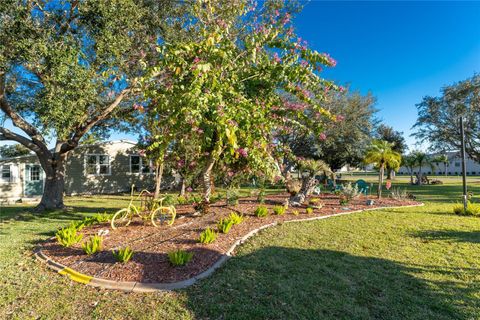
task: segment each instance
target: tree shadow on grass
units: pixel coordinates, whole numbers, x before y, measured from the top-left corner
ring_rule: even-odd
[[[440,240],[456,242],[480,243],[480,231],[469,231],[447,230],[432,230],[426,231],[416,232],[410,235],[420,238],[431,241],[434,240]]]
[[[190,311],[200,319],[467,319],[475,316],[454,303],[459,300],[479,307],[473,296],[480,288],[465,287],[451,282],[437,282],[433,285],[411,275],[422,272],[424,268],[408,267],[388,260],[366,257],[353,256],[342,252],[326,250],[311,250],[277,247],[266,247],[247,255],[232,258],[224,267],[211,277],[186,290]]]

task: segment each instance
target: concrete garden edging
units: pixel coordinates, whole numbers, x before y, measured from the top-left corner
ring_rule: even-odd
[[[194,284],[199,280],[203,279],[211,275],[229,259],[236,247],[244,242],[262,230],[284,223],[311,221],[329,218],[344,215],[369,211],[390,209],[394,209],[425,206],[423,202],[418,204],[412,205],[385,207],[380,207],[358,210],[347,211],[339,213],[328,215],[290,220],[280,223],[276,222],[265,225],[255,229],[249,232],[233,244],[226,253],[219,258],[213,265],[201,273],[189,279],[171,283],[146,283],[138,282],[116,281],[93,277],[76,271],[53,260],[44,254],[38,246],[34,252],[36,259],[46,264],[46,266],[60,274],[68,277],[73,281],[95,287],[107,289],[119,290],[129,292],[139,292],[146,293],[150,292],[167,291],[185,288]]]

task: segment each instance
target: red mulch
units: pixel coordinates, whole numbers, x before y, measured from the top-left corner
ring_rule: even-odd
[[[315,197],[320,198],[324,205],[323,209],[315,209],[313,214],[306,214],[305,207],[297,208],[289,208],[284,215],[280,216],[273,215],[273,206],[282,205],[289,194],[284,193],[266,197],[265,206],[269,208],[270,215],[262,218],[254,216],[253,212],[259,204],[254,197],[242,198],[237,206],[228,206],[222,201],[212,205],[210,213],[204,216],[191,216],[195,211],[191,205],[177,205],[177,219],[173,226],[163,226],[156,228],[152,226],[147,222],[135,221],[129,226],[112,230],[109,224],[103,224],[86,227],[81,231],[84,235],[82,242],[87,240],[90,235],[96,234],[101,229],[111,231],[104,238],[102,251],[91,256],[84,254],[80,243],[70,248],[61,247],[54,239],[42,244],[42,249],[45,254],[54,260],[77,271],[96,277],[119,281],[155,282],[159,283],[174,282],[187,279],[199,274],[211,266],[239,239],[252,230],[267,224],[317,216],[337,214],[343,212],[379,207],[410,205],[418,204],[418,202],[405,200],[398,200],[387,198],[379,200],[372,197],[376,203],[372,206],[366,206],[367,197],[363,196],[350,202],[346,208],[339,205],[339,197],[332,194],[323,194]],[[228,216],[233,211],[244,213],[245,219],[241,224],[233,226],[228,234],[219,234],[215,242],[205,245],[197,242],[200,232],[207,227],[216,228],[216,222],[221,218]],[[180,267],[174,267],[169,263],[167,253],[176,249],[181,249],[195,252],[193,258],[187,265]],[[134,250],[133,258],[127,263],[117,263],[110,251],[127,245]],[[297,209],[301,214],[296,216],[291,213]]]

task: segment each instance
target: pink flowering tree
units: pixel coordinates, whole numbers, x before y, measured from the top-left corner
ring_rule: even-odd
[[[334,116],[320,105],[327,90],[339,89],[332,83],[323,79],[318,75],[322,67],[335,65],[335,61],[329,56],[310,49],[305,42],[294,35],[289,9],[281,1],[267,2],[260,8],[247,5],[246,1],[237,0],[225,2],[194,2],[192,23],[185,27],[195,34],[195,40],[164,43],[158,47],[158,62],[149,67],[151,76],[143,78],[146,98],[155,102],[154,108],[159,116],[158,126],[165,124],[172,129],[178,139],[187,132],[195,132],[201,156],[198,162],[202,167],[203,201],[208,206],[212,188],[212,177],[215,167],[219,162],[234,166],[239,160],[246,161],[252,171],[261,171],[272,178],[279,175],[277,163],[272,155],[271,145],[277,131],[284,127],[304,127],[306,122],[314,120],[316,131],[320,131],[324,122],[332,120]],[[284,103],[284,95],[291,97],[291,103]]]

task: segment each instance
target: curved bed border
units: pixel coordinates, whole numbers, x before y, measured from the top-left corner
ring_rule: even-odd
[[[34,252],[35,257],[40,261],[46,264],[46,266],[62,275],[69,277],[73,281],[95,287],[107,289],[119,290],[129,292],[150,292],[167,291],[189,287],[194,284],[199,280],[203,279],[209,276],[225,263],[231,256],[236,247],[260,231],[279,224],[278,222],[274,222],[255,229],[249,232],[244,236],[233,244],[226,253],[221,256],[213,265],[201,273],[191,278],[177,282],[167,283],[149,283],[121,281],[116,281],[93,277],[76,271],[53,260],[42,252],[41,248],[37,247]],[[403,208],[424,206],[424,202],[412,205],[384,207],[380,207],[358,210],[349,211],[328,215],[290,220],[281,223],[286,223],[310,221],[324,219],[337,216],[368,211]]]

